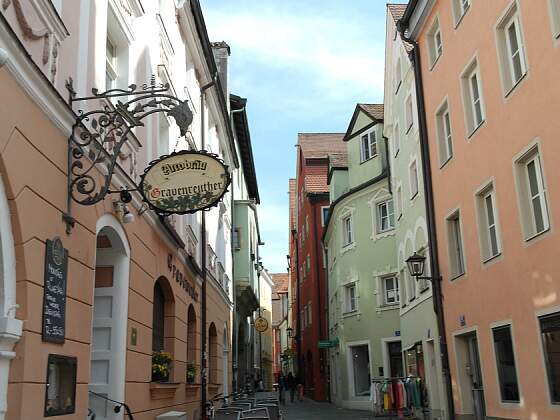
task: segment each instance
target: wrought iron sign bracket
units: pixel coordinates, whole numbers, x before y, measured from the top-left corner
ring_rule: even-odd
[[[87,206],[96,204],[105,198],[108,193],[119,193],[131,200],[130,192],[139,190],[136,184],[133,188],[116,191],[110,191],[112,178],[121,149],[134,136],[132,128],[144,126],[143,120],[148,116],[157,113],[164,113],[175,120],[180,129],[180,137],[185,136],[193,120],[193,115],[187,100],[181,100],[170,94],[170,84],[156,84],[155,76],[151,77],[150,83],[139,86],[132,84],[126,89],[111,89],[101,93],[94,88],[91,96],[77,97],[71,77],[66,83],[69,94],[69,102],[71,109],[77,101],[86,104],[87,109],[79,109],[68,140],[67,208],[62,218],[66,225],[66,231],[69,235],[75,223],[71,210],[72,201]]]

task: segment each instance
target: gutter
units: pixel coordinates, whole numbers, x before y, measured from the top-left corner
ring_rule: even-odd
[[[443,305],[443,299],[441,282],[442,278],[439,265],[434,199],[432,181],[429,142],[426,115],[424,94],[419,47],[417,43],[411,39],[406,37],[405,32],[409,20],[398,20],[397,27],[403,39],[414,46],[410,56],[414,70],[417,104],[419,119],[419,127],[422,167],[422,174],[424,178],[424,187],[426,214],[428,233],[428,240],[430,251],[430,263],[432,270],[433,302],[435,315],[437,319],[442,368],[442,373],[446,395],[448,415],[450,420],[455,420],[455,412],[447,343]],[[409,19],[418,0],[410,0],[403,18]]]

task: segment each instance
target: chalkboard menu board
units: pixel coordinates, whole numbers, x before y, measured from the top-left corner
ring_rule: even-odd
[[[52,240],[46,240],[46,247],[44,281],[43,311],[42,334],[43,341],[59,343],[63,343],[65,339],[65,316],[68,251],[64,248],[61,239],[56,237]]]

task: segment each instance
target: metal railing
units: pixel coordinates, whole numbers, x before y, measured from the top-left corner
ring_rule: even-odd
[[[108,401],[114,405],[113,410],[115,413],[119,413],[124,408],[124,412],[126,416],[127,416],[129,420],[135,420],[129,407],[126,403],[113,400],[102,394],[99,394],[92,391],[87,391],[91,394]],[[92,410],[88,408],[88,420],[96,420],[96,414]]]

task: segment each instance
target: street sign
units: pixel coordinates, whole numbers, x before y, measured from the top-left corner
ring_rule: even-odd
[[[329,348],[333,348],[338,346],[338,339],[334,340],[320,340],[318,343],[318,347],[321,349]]]
[[[255,329],[259,332],[265,332],[268,328],[268,322],[265,318],[261,317],[258,317],[255,321]]]
[[[142,175],[139,190],[145,200],[154,211],[162,215],[192,213],[215,206],[222,199],[231,181],[227,166],[215,155],[206,152],[186,151],[180,151],[161,158],[151,163]]]

